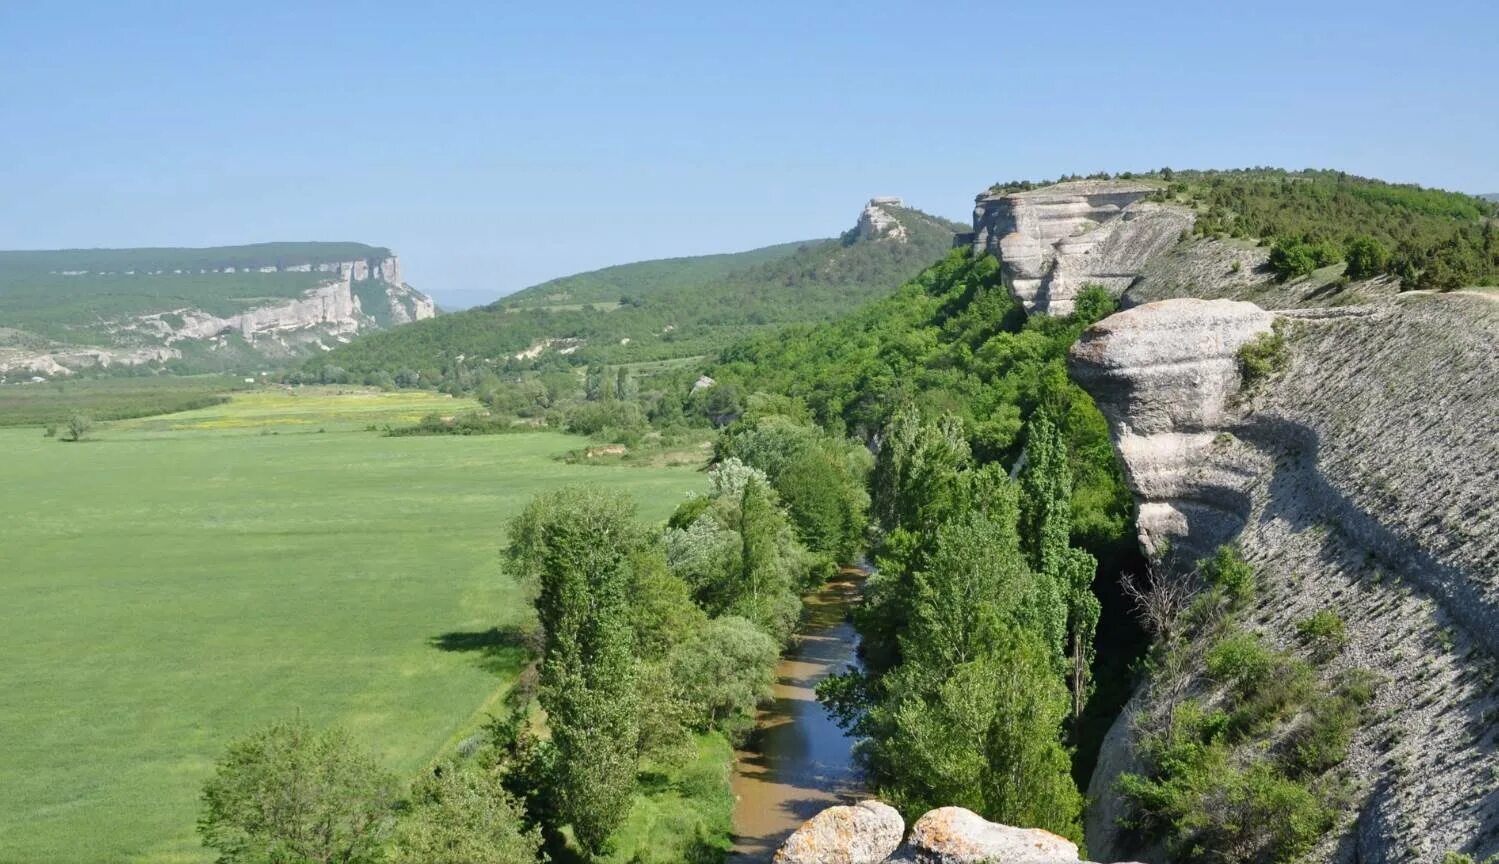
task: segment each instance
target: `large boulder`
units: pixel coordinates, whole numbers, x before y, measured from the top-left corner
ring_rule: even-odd
[[[851,806],[839,805],[824,810],[806,822],[788,838],[774,856],[774,864],[877,864],[892,855],[900,844],[905,828],[903,817],[892,807],[876,800],[867,800]]]
[[[969,810],[959,807],[944,807],[928,812],[913,825],[904,857],[919,864],[1047,864],[1075,864],[1079,863],[1078,846],[1064,838],[1041,829],[1018,828],[990,822]]]

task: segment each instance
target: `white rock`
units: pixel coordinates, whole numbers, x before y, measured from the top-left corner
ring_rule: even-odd
[[[971,811],[960,807],[944,807],[926,813],[914,824],[907,844],[906,857],[918,864],[1052,864],[1079,864],[1078,847],[1064,838],[1041,829],[1017,828],[987,821]]]
[[[893,807],[875,800],[867,800],[852,806],[835,806],[824,810],[806,822],[789,837],[773,857],[774,864],[877,864],[893,854],[901,842],[905,826],[901,816]]]

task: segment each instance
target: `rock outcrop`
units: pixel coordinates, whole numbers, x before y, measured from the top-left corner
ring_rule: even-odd
[[[908,230],[892,210],[902,208],[904,203],[900,197],[877,197],[870,200],[861,213],[854,230],[858,239],[872,241],[888,241],[903,242],[908,239]]]
[[[1029,313],[1070,314],[1076,294],[1086,285],[1099,284],[1117,296],[1126,290],[1149,261],[1176,242],[1195,221],[1191,211],[1180,206],[1152,203],[1144,200],[1158,185],[1125,181],[1075,181],[1022,192],[979,196],[974,210],[972,243],[975,253],[991,252],[1000,259],[1006,284]]]
[[[802,825],[774,855],[775,864],[877,864],[883,860],[905,864],[1081,864],[1077,844],[1042,829],[1019,828],[991,822],[962,807],[945,807],[930,811],[917,820],[902,845],[904,822],[892,807],[877,801],[866,801],[854,806],[837,806],[826,809]]]
[[[1108,420],[1128,483],[1138,499],[1137,525],[1143,549],[1154,554],[1166,543],[1195,543],[1210,548],[1237,535],[1247,514],[1240,505],[1242,479],[1229,472],[1203,470],[1217,435],[1224,431],[1228,398],[1239,389],[1238,350],[1257,335],[1271,332],[1274,316],[1251,303],[1220,300],[1177,299],[1144,305],[1114,315],[1086,330],[1071,354],[1070,374],[1092,393]]]

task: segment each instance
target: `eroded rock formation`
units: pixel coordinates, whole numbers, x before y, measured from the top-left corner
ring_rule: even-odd
[[[1178,299],[1149,304],[1115,314],[1087,330],[1072,351],[1070,369],[1073,377],[1091,392],[1109,422],[1127,479],[1139,502],[1137,525],[1144,550],[1155,553],[1166,543],[1194,543],[1211,547],[1233,537],[1243,525],[1242,478],[1231,471],[1210,470],[1207,455],[1225,426],[1229,399],[1239,388],[1238,350],[1257,335],[1271,332],[1274,316],[1251,303],[1221,300]]]
[[[1193,214],[1187,208],[1144,201],[1157,184],[1122,181],[1075,181],[1022,192],[979,196],[974,212],[973,248],[976,253],[991,252],[1001,260],[1006,284],[1029,313],[1064,315],[1072,311],[1075,296],[1086,285],[1099,284],[1117,296],[1129,287],[1146,263],[1176,242],[1193,223]]]

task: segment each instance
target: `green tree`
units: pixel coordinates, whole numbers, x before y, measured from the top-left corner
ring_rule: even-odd
[[[741,731],[749,725],[757,704],[770,697],[779,650],[776,640],[747,619],[728,615],[713,621],[679,645],[673,653],[670,665],[672,676],[682,686],[686,700],[695,708],[694,726],[701,730],[717,728],[732,732]]]
[[[886,697],[872,709],[864,725],[883,785],[894,798],[912,810],[958,803],[999,822],[1039,826],[1077,838],[1081,798],[1071,780],[1069,756],[1059,735],[1068,707],[1067,693],[1057,672],[1054,652],[1038,634],[1033,615],[1039,582],[1028,569],[1016,529],[1017,507],[1014,483],[993,483],[986,504],[939,528],[929,567],[916,574],[916,596],[909,629],[902,637],[902,663],[885,677]]]
[[[603,851],[609,835],[627,816],[635,785],[639,738],[634,637],[628,601],[630,589],[629,556],[641,544],[632,506],[625,498],[572,487],[537,497],[512,524],[511,560],[537,584],[536,610],[545,635],[539,693],[557,751],[555,787],[561,824],[571,824],[581,846],[595,856]]]
[[[491,769],[445,764],[413,785],[409,809],[394,834],[392,864],[533,864],[539,860],[542,841],[538,828],[523,829],[524,814],[521,806],[503,786],[500,775]]]
[[[65,430],[62,440],[72,442],[81,441],[92,428],[92,420],[86,415],[74,412],[67,420]]]
[[[1097,564],[1093,556],[1070,545],[1073,484],[1067,449],[1057,426],[1044,414],[1035,415],[1028,426],[1025,470],[1021,473],[1024,490],[1025,536],[1030,539],[1031,560],[1038,577],[1038,621],[1043,638],[1068,660],[1073,698],[1073,717],[1080,717],[1086,700],[1095,633],[1102,606],[1091,588]]]
[[[1351,279],[1360,280],[1372,278],[1386,271],[1390,267],[1391,254],[1388,248],[1375,237],[1362,236],[1353,240],[1348,246],[1346,275]]]
[[[218,852],[220,864],[288,864],[295,861],[316,864],[363,864],[382,860],[381,849],[392,824],[396,790],[395,779],[341,730],[314,731],[302,720],[275,723],[231,745],[204,788],[198,830],[205,846]]]

